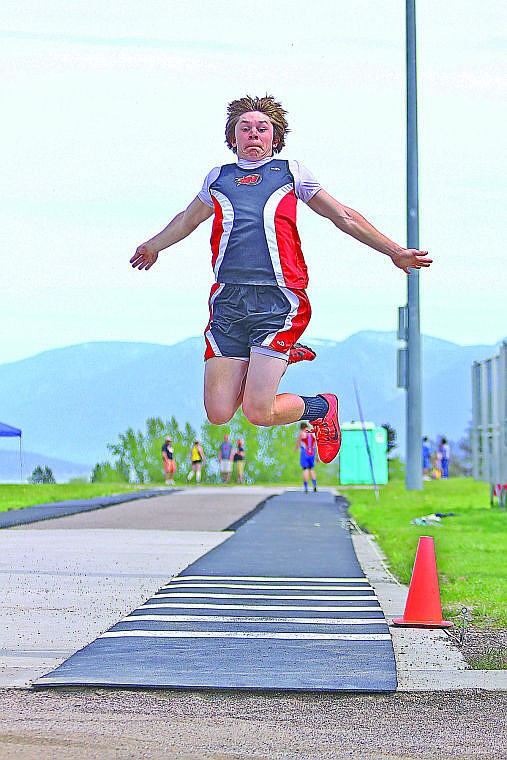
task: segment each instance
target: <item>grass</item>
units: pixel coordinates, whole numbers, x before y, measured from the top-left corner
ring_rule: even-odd
[[[472,669],[477,670],[498,670],[507,669],[507,649],[503,648],[497,649],[493,647],[488,647],[479,655],[477,655],[469,660]]]
[[[69,500],[82,499],[121,493],[132,490],[135,486],[124,484],[95,484],[76,482],[78,483],[60,484],[26,485],[8,484],[0,485],[0,512],[21,508],[34,505]]]
[[[351,502],[350,513],[362,528],[377,537],[381,548],[387,556],[390,569],[401,582],[409,584],[419,536],[434,536],[440,591],[444,617],[458,623],[462,607],[466,607],[473,625],[487,625],[507,628],[507,512],[489,506],[489,485],[466,478],[457,478],[446,481],[425,482],[423,491],[406,491],[403,483],[396,482],[381,488],[378,504],[373,491],[340,489]],[[444,517],[438,527],[411,525],[411,519],[436,512],[443,513],[453,512],[454,516]]]

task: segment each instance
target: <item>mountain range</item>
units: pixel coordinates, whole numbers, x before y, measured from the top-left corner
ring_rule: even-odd
[[[17,362],[0,365],[0,421],[23,429],[23,445],[27,452],[43,452],[37,456],[65,460],[68,471],[76,472],[75,462],[89,469],[97,462],[108,458],[107,446],[129,427],[144,430],[146,418],[155,416],[169,419],[173,414],[181,426],[187,421],[198,429],[205,417],[202,399],[203,343],[202,338],[191,338],[171,346],[147,343],[121,342],[86,343],[44,352]],[[398,454],[403,456],[405,445],[405,392],[396,387],[396,355],[398,344],[395,332],[363,331],[341,341],[309,340],[317,353],[317,360],[290,366],[282,380],[280,389],[306,395],[332,391],[340,397],[340,420],[345,421],[359,418],[354,388],[356,382],[365,419],[381,424],[388,423],[398,432]],[[431,438],[444,435],[455,442],[463,435],[471,419],[471,364],[494,355],[498,345],[462,346],[436,338],[422,336],[423,393],[423,432]],[[5,440],[0,443],[0,480],[2,476],[2,452],[16,449]]]

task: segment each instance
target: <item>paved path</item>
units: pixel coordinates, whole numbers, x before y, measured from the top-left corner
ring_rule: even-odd
[[[61,502],[53,502],[0,512],[0,528],[6,528],[60,518],[67,515],[72,515],[107,508],[113,505],[153,497],[158,497],[164,489],[159,487],[155,489],[134,490],[124,493],[108,495],[83,499],[70,500]]]
[[[25,525],[22,529],[34,530],[103,529],[180,531],[221,531],[226,529],[253,509],[267,497],[283,492],[283,488],[242,487],[217,488],[203,487],[174,491],[158,497],[127,502],[101,509]]]

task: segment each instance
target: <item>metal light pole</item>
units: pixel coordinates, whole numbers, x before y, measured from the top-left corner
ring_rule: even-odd
[[[421,490],[423,486],[421,458],[422,423],[421,341],[420,336],[419,281],[419,270],[412,269],[407,279],[407,305],[404,317],[405,336],[407,343],[405,385],[407,391],[406,400],[406,430],[407,454],[405,483],[408,490]],[[407,83],[407,248],[419,249],[418,166],[417,111],[416,33],[415,12],[415,0],[406,0],[406,61]]]

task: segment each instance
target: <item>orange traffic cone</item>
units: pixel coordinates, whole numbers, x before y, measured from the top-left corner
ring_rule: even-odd
[[[398,618],[393,620],[394,625],[410,627],[441,628],[453,626],[453,623],[442,619],[442,615],[433,537],[420,536],[413,571],[403,618]]]

